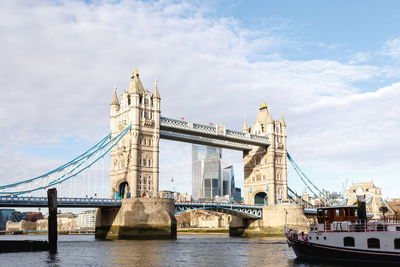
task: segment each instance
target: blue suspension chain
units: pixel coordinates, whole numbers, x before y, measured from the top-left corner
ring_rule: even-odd
[[[61,170],[71,165],[70,163],[74,162],[75,163],[80,162],[80,164],[61,177],[55,180],[48,183],[47,185],[23,191],[11,192],[0,192],[0,194],[17,195],[25,194],[47,188],[51,186],[59,184],[71,178],[76,176],[83,171],[90,167],[94,164],[100,159],[104,157],[122,138],[131,128],[131,125],[130,125],[122,131],[116,136],[110,140],[106,144],[106,140],[110,138],[111,134],[108,135],[104,138],[98,143],[90,149],[73,160],[52,171],[40,176],[13,184],[0,187],[2,189],[12,187],[37,180],[37,179],[45,177],[50,173],[57,172],[54,170]],[[116,140],[116,142],[109,147],[106,151],[102,153],[100,157],[96,158],[94,161],[84,168],[73,174],[67,177],[64,177],[74,171],[87,161],[91,156],[107,147],[110,144]],[[92,150],[97,147],[96,151],[92,151]]]
[[[315,186],[312,182],[297,165],[292,158],[288,152],[287,155],[287,156],[292,165],[302,180],[306,185],[324,204],[328,205],[327,203],[317,196],[313,190],[308,186],[303,178],[304,177],[316,190],[328,200],[335,205],[339,204],[330,198],[320,190],[319,189],[319,188]]]

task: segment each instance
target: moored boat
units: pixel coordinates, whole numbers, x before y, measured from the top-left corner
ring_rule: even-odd
[[[344,206],[317,208],[318,223],[309,233],[299,232],[294,229],[284,229],[288,244],[293,250],[297,257],[301,259],[306,259],[326,261],[349,261],[375,263],[389,263],[400,264],[400,219],[398,215],[388,216],[376,221],[370,220],[368,221],[366,217],[365,204],[358,206]]]

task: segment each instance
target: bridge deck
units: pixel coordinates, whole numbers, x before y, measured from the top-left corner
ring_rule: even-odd
[[[87,208],[110,207],[116,207],[121,206],[122,201],[120,199],[98,198],[57,198],[57,207],[80,208]],[[0,207],[48,207],[48,201],[47,197],[0,197]]]
[[[216,211],[233,215],[250,219],[258,219],[262,218],[262,206],[243,205],[239,204],[217,203],[206,203],[186,202],[188,203],[182,202],[175,203],[175,213],[179,213],[192,210],[209,210]]]
[[[179,202],[175,202],[175,212],[178,213],[194,210],[211,210],[251,219],[258,219],[262,218],[262,206],[245,205],[239,204],[219,203]],[[122,203],[122,199],[98,198],[57,198],[57,206],[61,208],[89,208],[112,207],[119,207]],[[0,197],[0,207],[48,207],[48,202],[47,197]],[[304,211],[306,215],[316,215],[316,209],[305,208]]]

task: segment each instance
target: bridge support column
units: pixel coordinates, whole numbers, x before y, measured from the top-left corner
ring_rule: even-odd
[[[232,219],[230,223],[229,224],[229,235],[232,237],[242,237],[246,236],[246,230],[251,222],[249,219],[247,219],[235,216],[232,216]]]
[[[131,198],[122,200],[122,204],[120,208],[98,208],[96,216],[96,222],[95,239],[176,239],[177,233],[177,228],[176,219],[174,215],[174,200],[170,199],[150,198]]]
[[[309,232],[309,221],[304,214],[304,211],[302,206],[287,204],[289,205],[279,205],[263,206],[263,218],[258,220],[251,220],[234,216],[232,216],[232,220],[230,224],[230,236],[239,237],[273,236],[282,236],[284,233],[284,225],[286,224],[288,228],[296,229],[300,231]]]

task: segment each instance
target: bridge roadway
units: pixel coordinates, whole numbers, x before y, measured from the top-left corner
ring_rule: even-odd
[[[198,202],[175,202],[175,213],[179,214],[186,211],[195,210],[207,210],[220,212],[251,219],[258,219],[262,218],[262,206],[245,205],[241,204],[220,203],[208,202],[204,203]],[[122,199],[98,198],[72,198],[64,197],[62,198],[57,198],[57,206],[61,208],[89,208],[112,207],[119,207],[122,203]],[[48,201],[47,197],[18,197],[4,196],[0,198],[0,207],[48,207]],[[305,214],[312,215],[316,215],[316,209],[305,208]]]
[[[252,146],[269,146],[270,142],[266,136],[261,136],[225,129],[218,130],[218,126],[212,126],[189,122],[181,120],[177,120],[164,117],[160,117],[160,138],[184,142],[214,146],[231,149],[244,151],[248,151],[252,149]]]

